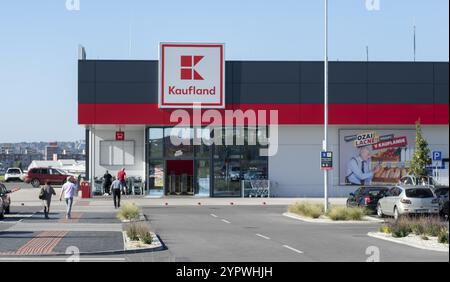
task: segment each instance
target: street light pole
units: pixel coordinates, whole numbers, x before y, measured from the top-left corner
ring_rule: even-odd
[[[323,147],[323,151],[328,151],[328,0],[325,0],[325,48],[324,71],[324,134]],[[324,209],[326,213],[328,210],[328,170],[324,169]]]

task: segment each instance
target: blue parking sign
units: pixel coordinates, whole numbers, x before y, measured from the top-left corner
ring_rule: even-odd
[[[441,161],[442,159],[442,152],[440,151],[433,151],[432,156],[433,161]]]

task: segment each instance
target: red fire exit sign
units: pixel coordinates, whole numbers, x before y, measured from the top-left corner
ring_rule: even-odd
[[[125,133],[121,131],[117,131],[119,132],[116,132],[116,141],[124,141],[125,139]]]

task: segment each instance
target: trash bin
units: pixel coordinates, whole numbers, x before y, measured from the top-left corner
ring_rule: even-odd
[[[90,183],[87,181],[85,181],[81,183],[81,187],[82,197],[84,199],[90,198]]]

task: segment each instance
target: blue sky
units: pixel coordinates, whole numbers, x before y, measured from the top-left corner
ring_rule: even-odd
[[[159,41],[226,42],[226,60],[323,60],[323,0],[221,0],[80,0],[80,11],[67,11],[66,0],[0,0],[0,95],[1,99],[0,142],[39,141],[69,141],[83,138],[84,130],[77,125],[77,47],[79,43],[86,47],[88,59],[157,59]],[[417,26],[417,61],[449,61],[449,0],[380,0],[380,11],[367,11],[364,0],[330,0],[330,60],[365,60],[365,46],[369,46],[371,61],[412,61],[412,28],[414,21]]]

